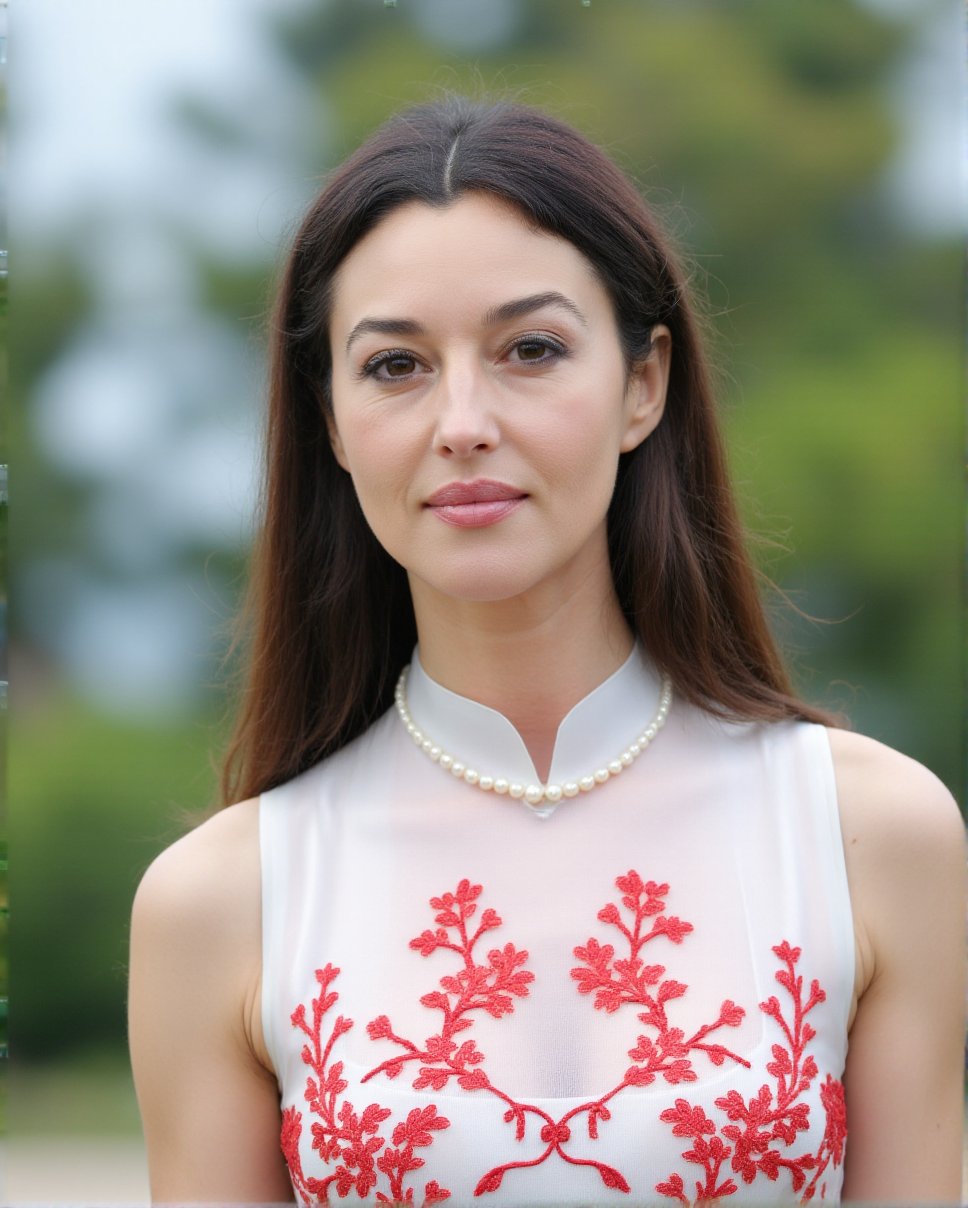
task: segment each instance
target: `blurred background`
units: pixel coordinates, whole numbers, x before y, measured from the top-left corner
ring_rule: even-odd
[[[34,0],[13,12],[12,53],[11,349],[11,743],[9,776],[12,914],[10,1127],[19,1147],[11,1158],[9,1199],[110,1197],[116,1192],[68,1160],[72,1182],[63,1190],[39,1169],[55,1135],[64,1155],[137,1135],[137,1116],[125,1062],[124,1004],[128,914],[135,885],[152,856],[181,833],[184,813],[209,805],[229,700],[220,666],[243,577],[257,489],[265,314],[285,242],[324,174],[392,111],[439,88],[516,93],[577,125],[634,175],[692,258],[694,282],[709,302],[734,474],[762,566],[810,621],[777,598],[771,608],[805,696],[848,713],[855,726],[929,764],[963,800],[961,631],[963,239],[961,5],[948,0],[415,0],[90,0],[81,6]],[[133,1141],[130,1179],[116,1195],[131,1200],[145,1187]],[[125,1170],[122,1148],[93,1165]]]

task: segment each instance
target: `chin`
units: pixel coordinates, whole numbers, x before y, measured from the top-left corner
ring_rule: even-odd
[[[424,586],[438,596],[470,604],[498,603],[521,597],[543,582],[543,577],[534,573],[536,569],[533,564],[524,569],[521,565],[508,565],[501,560],[476,558],[467,565],[447,567],[437,564],[428,575],[415,570],[410,577],[419,579]]]
[[[499,603],[523,596],[535,584],[531,581],[523,582],[505,580],[501,577],[467,576],[455,581],[451,580],[445,581],[437,580],[426,584],[439,596],[464,603],[473,604]]]

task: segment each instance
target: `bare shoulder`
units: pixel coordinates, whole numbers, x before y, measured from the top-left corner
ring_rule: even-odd
[[[870,738],[851,732],[833,729],[828,732],[834,765],[845,845],[849,848],[859,846],[885,858],[892,855],[909,859],[917,853],[931,854],[952,849],[961,856],[964,828],[957,805],[947,788],[931,771],[911,758]]]
[[[258,798],[253,798],[218,812],[179,839],[157,856],[143,876],[136,895],[134,908],[136,915],[169,920],[172,926],[182,925],[188,917],[197,925],[218,927],[230,926],[240,907],[259,900],[259,869]]]
[[[258,798],[223,809],[160,853],[146,871],[136,893],[132,914],[132,970],[143,953],[165,954],[165,961],[180,978],[193,977],[201,983],[215,982],[232,996],[251,997],[254,979],[259,977],[261,954],[261,884],[259,860]]]
[[[137,891],[132,915],[128,1009],[132,1069],[145,1135],[153,1203],[286,1202],[292,1191],[279,1153],[279,1092],[261,1031],[261,899],[258,800],[250,800],[221,811],[163,851],[148,868]]]
[[[857,954],[855,994],[845,1072],[849,1142],[843,1193],[845,1202],[898,1203],[955,1203],[960,1185],[962,1068],[965,979],[965,836],[961,818],[951,794],[932,773],[912,759],[864,736],[833,730],[829,734],[835,772]]]
[[[924,950],[924,932],[961,934],[965,915],[965,828],[954,799],[940,780],[920,763],[868,737],[833,729],[829,733],[836,780],[846,863],[859,953],[860,992],[893,964],[899,969],[912,947]]]
[[[261,883],[259,861],[258,798],[221,810],[161,852],[147,869],[135,894],[131,926],[129,1009],[133,1049],[140,1031],[149,1030],[160,986],[176,984],[180,987],[179,1004],[187,1011],[191,1003],[191,1022],[185,1024],[183,1035],[206,1019],[242,1042],[242,1047],[265,1065],[257,1009],[261,972]]]

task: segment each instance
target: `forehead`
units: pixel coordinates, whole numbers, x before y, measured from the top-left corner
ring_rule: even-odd
[[[569,241],[535,227],[512,205],[484,194],[471,193],[442,208],[419,202],[409,202],[396,208],[357,243],[338,268],[333,281],[332,329],[334,337],[367,314],[407,314],[418,308],[452,313],[462,302],[479,304],[482,311],[513,297],[556,290],[581,300],[587,307],[608,306],[608,298],[590,262]]]

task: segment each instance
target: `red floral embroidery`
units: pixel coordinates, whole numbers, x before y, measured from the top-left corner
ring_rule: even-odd
[[[632,1063],[611,1090],[555,1118],[536,1105],[516,1100],[491,1081],[475,1040],[458,1037],[473,1025],[473,1013],[483,1011],[498,1020],[515,1012],[514,998],[526,998],[535,975],[526,968],[528,952],[510,943],[490,949],[483,960],[477,950],[482,937],[503,925],[496,910],[485,908],[474,926],[482,887],[463,879],[455,890],[430,899],[436,925],[409,942],[425,958],[440,950],[455,953],[459,965],[418,1001],[440,1015],[439,1029],[420,1045],[396,1032],[388,1015],[379,1015],[366,1026],[372,1041],[389,1041],[399,1050],[366,1073],[363,1083],[381,1074],[392,1079],[414,1065],[413,1089],[441,1091],[453,1080],[461,1090],[490,1094],[504,1105],[503,1119],[523,1143],[531,1120],[544,1149],[534,1158],[507,1162],[486,1172],[476,1183],[475,1197],[498,1190],[508,1172],[539,1167],[554,1154],[571,1165],[594,1168],[606,1189],[631,1191],[626,1175],[606,1163],[577,1156],[567,1149],[582,1118],[589,1140],[598,1140],[600,1125],[611,1120],[610,1102],[628,1087],[647,1087],[660,1077],[671,1086],[698,1080],[694,1062],[699,1054],[716,1067],[728,1061],[749,1068],[750,1063],[714,1038],[713,1032],[740,1025],[746,1011],[728,998],[722,1001],[716,1018],[687,1035],[669,1020],[670,1005],[687,993],[687,985],[667,976],[664,964],[644,962],[644,949],[660,939],[677,946],[694,930],[691,923],[665,913],[669,884],[646,881],[632,871],[616,880],[622,904],[606,903],[597,918],[622,936],[621,952],[593,937],[573,951],[580,964],[570,972],[580,994],[594,995],[593,1006],[609,1015],[631,1004],[644,1028],[628,1053]],[[735,1194],[737,1186],[728,1169],[750,1184],[761,1174],[774,1183],[786,1169],[793,1191],[811,1200],[826,1169],[843,1161],[846,1117],[842,1084],[828,1075],[819,1090],[826,1117],[826,1130],[817,1152],[791,1156],[788,1149],[809,1125],[809,1105],[800,1101],[818,1074],[816,1060],[805,1050],[816,1033],[805,1018],[826,996],[815,979],[804,1003],[802,978],[794,972],[801,951],[785,942],[772,949],[784,966],[775,975],[792,1000],[793,1014],[788,1022],[775,995],[759,1007],[778,1027],[786,1044],[775,1043],[767,1070],[774,1080],[747,1102],[735,1089],[714,1102],[729,1121],[719,1128],[703,1109],[680,1098],[658,1118],[692,1143],[681,1157],[702,1168],[704,1179],[695,1181],[696,1204]],[[314,1073],[307,1078],[305,1098],[315,1116],[312,1147],[334,1172],[321,1179],[303,1175],[299,1150],[303,1115],[292,1106],[283,1112],[281,1142],[295,1188],[307,1205],[315,1195],[325,1203],[332,1184],[342,1198],[354,1191],[361,1199],[377,1188],[378,1203],[413,1203],[414,1189],[404,1181],[425,1162],[415,1151],[433,1144],[433,1133],[450,1127],[433,1104],[414,1110],[393,1128],[390,1147],[379,1130],[391,1112],[374,1102],[359,1113],[343,1096],[342,1062],[330,1062],[334,1044],[354,1024],[338,1015],[323,1046],[322,1021],[339,996],[329,988],[340,971],[329,965],[315,973],[321,992],[312,1002],[312,1023],[301,1004],[290,1019],[308,1037],[301,1058]],[[675,1172],[655,1190],[688,1205],[683,1176]],[[433,1179],[424,1188],[425,1206],[450,1197]]]
[[[803,1001],[803,978],[794,972],[802,951],[785,941],[772,949],[783,966],[774,976],[792,1000],[792,1020],[785,1017],[776,995],[761,1003],[759,1008],[777,1024],[786,1044],[775,1043],[766,1070],[776,1080],[773,1087],[765,1083],[749,1102],[734,1090],[714,1101],[730,1123],[718,1128],[701,1107],[694,1107],[681,1097],[674,1107],[662,1112],[659,1119],[672,1125],[673,1135],[692,1139],[692,1147],[681,1154],[686,1161],[702,1167],[706,1179],[695,1181],[696,1204],[732,1195],[739,1189],[732,1178],[721,1179],[725,1163],[749,1185],[761,1173],[774,1182],[787,1170],[793,1193],[803,1192],[800,1203],[813,1199],[819,1181],[831,1160],[836,1167],[842,1162],[846,1132],[846,1112],[842,1084],[828,1074],[819,1091],[826,1116],[826,1128],[817,1152],[791,1156],[772,1145],[778,1141],[788,1150],[809,1126],[809,1104],[797,1101],[809,1088],[819,1072],[815,1059],[805,1051],[817,1032],[805,1018],[827,996],[814,978],[807,1000]],[[677,1172],[655,1187],[657,1192],[688,1205],[683,1178]]]
[[[363,1081],[381,1073],[394,1078],[411,1062],[421,1063],[412,1087],[442,1089],[453,1077],[464,1090],[487,1092],[505,1103],[504,1122],[514,1125],[516,1141],[524,1141],[529,1116],[540,1121],[539,1137],[546,1149],[533,1159],[508,1162],[487,1172],[477,1183],[475,1195],[496,1191],[509,1171],[540,1166],[554,1153],[570,1164],[595,1168],[605,1187],[626,1192],[631,1189],[624,1174],[603,1162],[575,1156],[566,1149],[574,1124],[584,1115],[589,1139],[597,1140],[599,1123],[611,1119],[608,1103],[627,1087],[649,1085],[660,1075],[670,1084],[696,1080],[691,1054],[701,1052],[717,1066],[729,1059],[745,1066],[749,1063],[720,1044],[709,1043],[708,1036],[719,1028],[738,1025],[745,1012],[729,1000],[723,1001],[717,1018],[688,1037],[668,1022],[667,1004],[686,993],[686,985],[665,977],[663,964],[645,965],[640,952],[650,942],[662,938],[679,945],[693,925],[664,913],[668,885],[642,881],[636,872],[630,872],[616,881],[630,918],[625,922],[617,905],[608,903],[599,913],[599,919],[617,928],[628,945],[628,956],[615,960],[615,948],[591,938],[573,951],[584,965],[571,971],[581,994],[595,993],[595,1007],[610,1013],[629,1003],[643,1008],[638,1017],[655,1035],[640,1034],[629,1056],[633,1061],[619,1082],[605,1094],[570,1110],[557,1120],[538,1106],[518,1101],[493,1084],[482,1066],[486,1058],[470,1039],[459,1045],[453,1036],[472,1025],[469,1012],[483,1009],[497,1019],[514,1011],[512,996],[525,997],[534,974],[523,968],[529,954],[511,944],[488,952],[486,965],[477,960],[474,950],[481,936],[503,922],[492,908],[484,911],[472,935],[467,924],[476,913],[481,887],[462,880],[455,893],[431,899],[437,930],[426,930],[409,945],[425,957],[442,948],[458,954],[464,966],[455,974],[440,978],[441,991],[426,993],[419,1002],[442,1013],[440,1032],[420,1046],[396,1033],[387,1015],[374,1019],[367,1028],[372,1039],[389,1039],[404,1051],[368,1072]]]
[[[321,991],[312,1001],[312,1023],[307,1022],[305,1005],[298,1005],[290,1021],[309,1038],[300,1055],[315,1075],[307,1078],[305,1097],[311,1111],[320,1118],[312,1124],[313,1147],[327,1165],[341,1159],[332,1174],[323,1179],[304,1175],[299,1149],[303,1114],[291,1106],[283,1112],[280,1141],[293,1184],[305,1204],[326,1202],[333,1183],[340,1198],[354,1191],[362,1200],[383,1180],[386,1192],[377,1190],[378,1203],[413,1203],[413,1188],[404,1186],[406,1177],[424,1165],[424,1159],[413,1152],[434,1142],[432,1133],[449,1127],[449,1121],[438,1114],[435,1105],[413,1109],[406,1119],[393,1127],[391,1148],[377,1130],[392,1112],[374,1102],[360,1113],[344,1098],[337,1109],[339,1097],[349,1084],[342,1078],[342,1061],[329,1062],[335,1042],[353,1026],[352,1021],[337,1015],[324,1048],[321,1037],[323,1018],[338,1000],[338,994],[329,988],[341,970],[330,965],[315,972]],[[425,1185],[423,1205],[427,1206],[448,1198],[451,1193],[432,1180]]]

